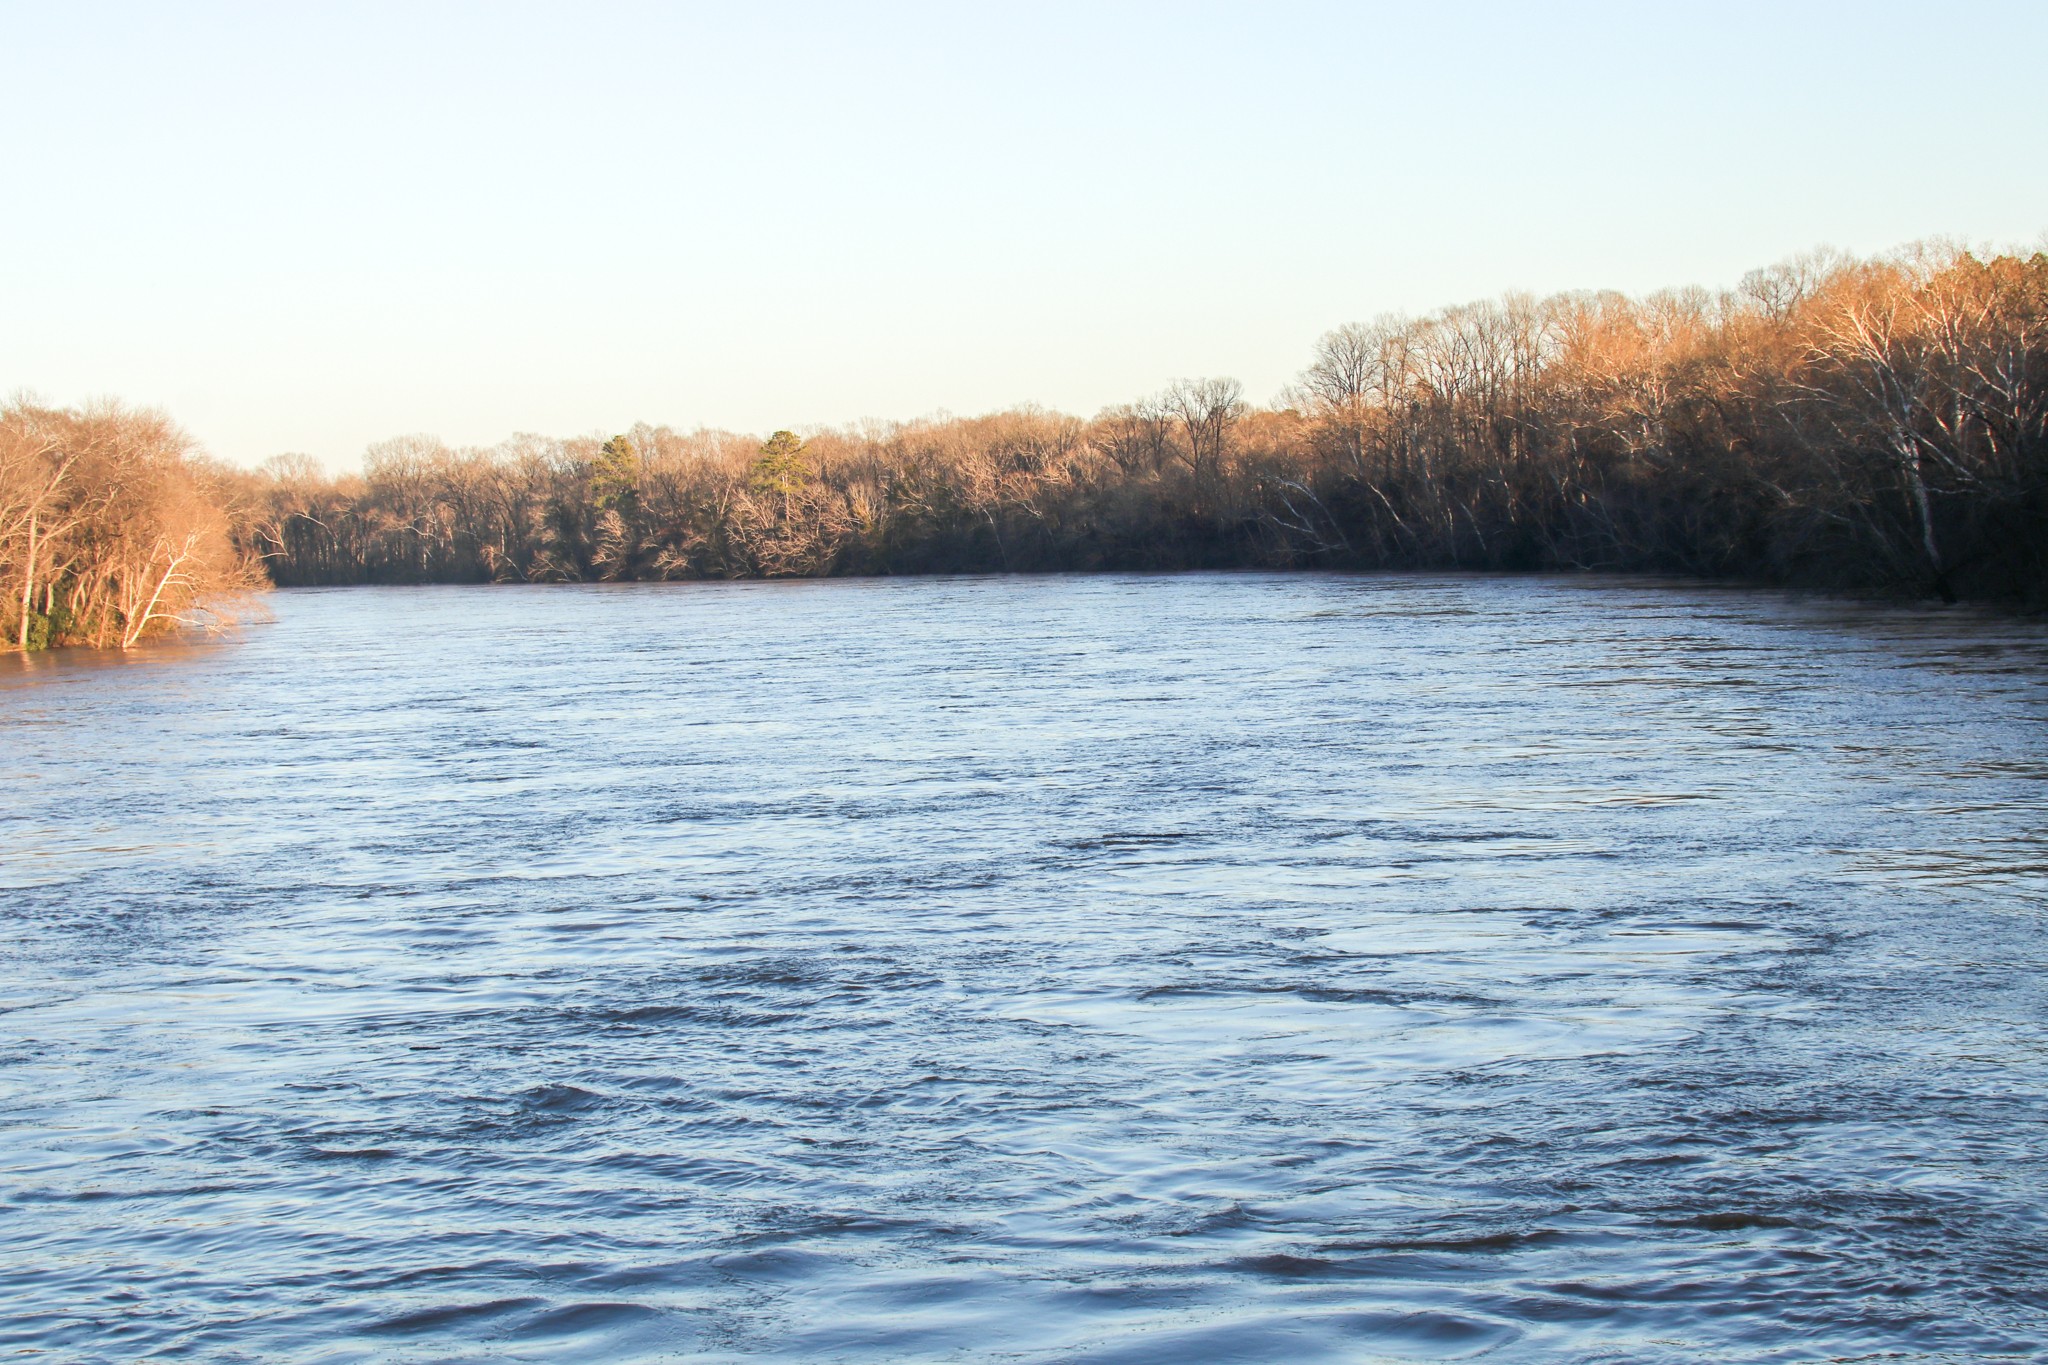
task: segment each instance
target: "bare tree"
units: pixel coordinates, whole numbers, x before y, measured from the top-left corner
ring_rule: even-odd
[[[1199,494],[1219,478],[1233,429],[1247,412],[1241,384],[1233,378],[1176,381],[1160,398],[1159,405],[1177,424],[1186,443],[1185,457]]]

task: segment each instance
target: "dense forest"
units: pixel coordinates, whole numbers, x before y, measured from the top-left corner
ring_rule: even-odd
[[[516,437],[492,449],[454,449],[418,436],[373,446],[360,474],[331,479],[306,457],[281,456],[254,473],[211,465],[162,417],[107,408],[72,413],[17,403],[0,413],[0,621],[20,647],[65,641],[129,644],[254,585],[607,580],[1224,567],[1579,569],[1662,572],[2048,605],[2048,254],[1988,256],[1925,246],[1873,261],[1819,253],[1750,274],[1735,291],[1523,296],[1343,327],[1322,337],[1301,380],[1268,409],[1248,405],[1234,380],[1191,380],[1087,419],[1037,409],[759,438],[643,425],[605,440]]]

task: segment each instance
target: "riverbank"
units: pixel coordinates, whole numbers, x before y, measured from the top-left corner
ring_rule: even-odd
[[[190,622],[198,604],[258,585],[618,581],[1244,568],[1637,572],[2044,608],[2048,582],[2048,255],[1979,257],[1919,248],[1874,260],[1810,257],[1754,273],[1728,294],[1521,296],[1333,330],[1297,383],[1266,409],[1250,405],[1234,380],[1191,380],[1087,418],[1038,409],[759,437],[641,425],[607,438],[516,437],[496,447],[455,449],[421,436],[373,446],[359,474],[330,477],[301,456],[238,472],[210,462],[161,414],[10,406],[0,411],[0,631],[18,649],[65,642],[124,646]]]

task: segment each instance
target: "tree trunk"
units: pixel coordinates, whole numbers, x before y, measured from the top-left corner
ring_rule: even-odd
[[[28,544],[24,575],[18,643],[21,650],[26,653],[29,641],[29,618],[32,611],[38,523],[35,513],[30,514]]]

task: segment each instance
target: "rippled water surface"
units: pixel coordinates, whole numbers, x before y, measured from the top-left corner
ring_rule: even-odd
[[[276,621],[220,646],[0,662],[0,1349],[57,1359],[396,1360],[670,1359],[1148,1361],[2037,1359],[2048,1347],[2048,626],[1651,583],[1547,579],[1196,576],[300,592],[275,597]]]

